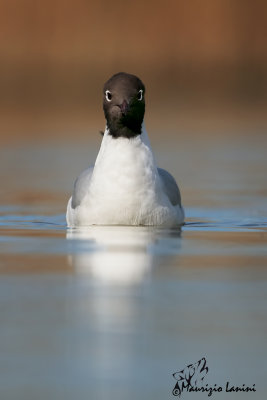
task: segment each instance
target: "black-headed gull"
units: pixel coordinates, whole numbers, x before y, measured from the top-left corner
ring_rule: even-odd
[[[180,192],[175,180],[170,173],[163,169],[157,168],[144,124],[145,104],[145,86],[139,78],[133,75],[121,72],[114,75],[105,83],[103,93],[103,107],[106,120],[106,127],[99,152],[94,166],[90,167],[81,173],[75,182],[72,196],[68,202],[66,218],[69,227],[93,225],[151,225],[169,227],[181,225],[184,220],[184,212],[181,203]]]

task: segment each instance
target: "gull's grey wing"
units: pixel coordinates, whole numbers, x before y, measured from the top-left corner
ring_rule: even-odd
[[[83,171],[75,181],[74,186],[72,197],[71,206],[74,210],[77,206],[79,206],[81,202],[87,191],[87,189],[90,183],[94,167],[95,166],[92,166],[87,169]]]
[[[172,205],[174,206],[178,205],[181,206],[181,198],[180,191],[176,182],[172,175],[167,171],[161,168],[158,168],[158,172],[161,179],[163,183],[164,189],[165,187],[165,192],[169,199]]]

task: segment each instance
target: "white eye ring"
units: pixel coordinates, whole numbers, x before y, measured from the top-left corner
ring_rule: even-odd
[[[138,95],[138,97],[137,97],[140,102],[143,98],[143,90],[141,90],[143,89],[139,90]]]
[[[112,100],[112,95],[110,91],[108,90],[105,91],[106,100],[109,102]]]

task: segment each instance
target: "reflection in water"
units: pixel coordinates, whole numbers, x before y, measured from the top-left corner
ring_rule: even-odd
[[[156,307],[157,299],[153,282],[152,270],[157,264],[158,254],[165,254],[164,261],[170,257],[170,248],[176,247],[175,256],[179,252],[180,242],[180,231],[159,229],[152,227],[91,226],[87,228],[72,229],[67,232],[67,238],[70,242],[71,254],[70,261],[76,273],[75,280],[78,284],[75,296],[75,306],[71,305],[72,332],[76,342],[72,347],[71,363],[74,371],[79,371],[83,365],[82,373],[86,376],[90,383],[89,398],[115,398],[120,399],[141,398],[150,387],[154,378],[153,371],[155,367],[149,352],[154,352],[161,359],[158,349],[162,343],[152,334],[155,326],[161,327],[162,315]],[[153,398],[157,400],[164,397],[168,391],[163,385]]]
[[[153,263],[154,255],[161,246],[160,236],[164,233],[164,237],[179,238],[181,234],[180,230],[173,230],[167,231],[153,227],[107,226],[93,226],[85,228],[71,229],[67,231],[67,239],[73,240],[75,250],[75,241],[78,240],[82,242],[82,250],[73,253],[69,258],[72,265],[77,273],[86,274],[90,274],[95,278],[104,282],[114,283],[129,284],[137,283],[149,276]]]

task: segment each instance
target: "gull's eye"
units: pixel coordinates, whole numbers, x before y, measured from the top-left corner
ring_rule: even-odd
[[[140,102],[143,98],[143,90],[139,90],[137,97],[137,98]]]
[[[110,91],[108,90],[107,89],[105,93],[106,99],[106,100],[110,102],[112,99],[112,95]]]

